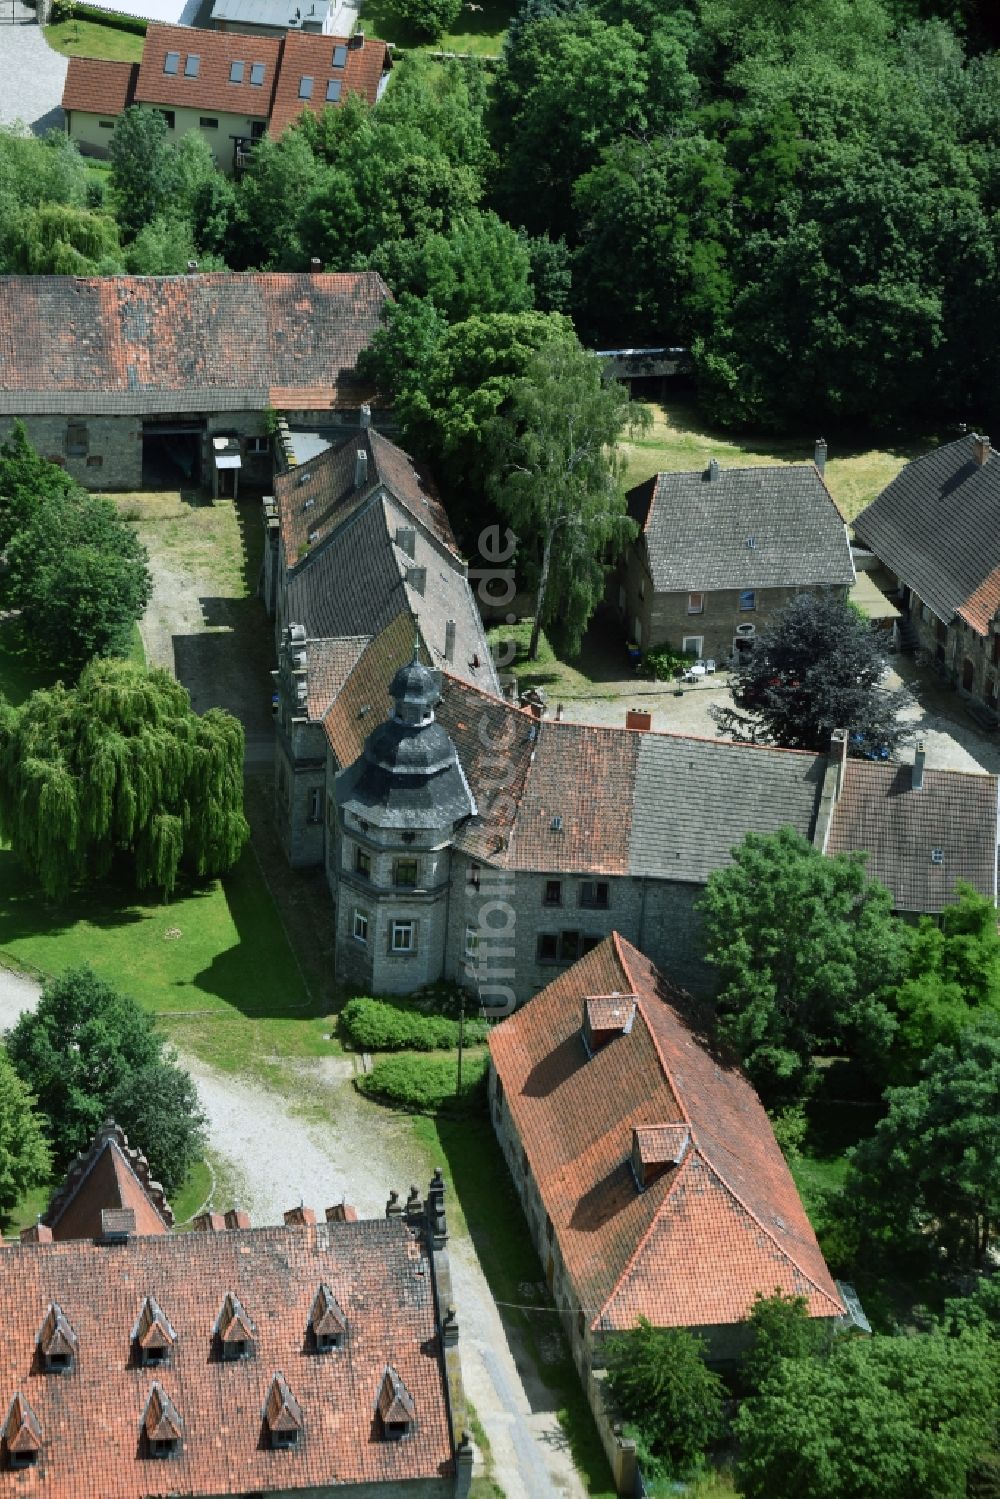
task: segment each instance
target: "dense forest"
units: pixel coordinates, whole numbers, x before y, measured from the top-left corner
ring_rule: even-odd
[[[217,174],[206,142],[190,135],[174,148],[161,116],[131,110],[115,130],[111,174],[94,172],[61,137],[41,143],[7,133],[0,143],[0,268],[8,271],[180,273],[192,257],[204,268],[304,268],[312,255],[337,268],[372,266],[382,271],[399,297],[420,299],[410,321],[423,337],[482,313],[565,312],[588,345],[667,344],[690,347],[700,402],[710,417],[727,425],[782,428],[798,422],[908,424],[984,420],[998,373],[1000,210],[1000,69],[994,47],[1000,27],[988,0],[523,0],[495,67],[402,56],[384,100],[372,110],[356,99],[259,146],[251,169],[237,185]]]

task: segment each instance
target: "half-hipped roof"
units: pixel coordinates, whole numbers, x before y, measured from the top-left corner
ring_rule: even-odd
[[[696,1003],[615,933],[491,1032],[490,1051],[513,1124],[588,1325],[595,1330],[628,1330],[642,1316],[662,1326],[717,1327],[745,1320],[758,1293],[803,1295],[813,1316],[835,1318],[845,1311],[761,1102],[741,1072],[713,1050]],[[617,993],[635,999],[633,1023],[591,1055],[581,1035],[585,999]],[[632,1164],[636,1130],[639,1153],[660,1172],[641,1190]],[[666,1150],[657,1129],[684,1126],[670,1131]]]

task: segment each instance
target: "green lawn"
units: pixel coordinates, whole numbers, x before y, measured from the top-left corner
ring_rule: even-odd
[[[448,1202],[450,1231],[469,1233],[492,1293],[497,1302],[516,1358],[518,1343],[526,1347],[544,1381],[575,1460],[590,1493],[598,1499],[613,1499],[610,1469],[550,1297],[533,1294],[530,1287],[543,1281],[544,1272],[532,1243],[524,1216],[488,1119],[453,1120],[415,1116],[412,1122],[413,1135],[429,1166],[441,1165],[453,1190]],[[559,1336],[560,1355],[553,1357],[554,1334]]]
[[[153,1012],[173,1041],[225,1071],[262,1072],[274,1056],[321,1056],[335,1049],[323,1038],[331,1026],[308,992],[252,850],[248,848],[234,872],[223,880],[185,886],[168,904],[138,900],[131,892],[108,886],[57,905],[44,902],[27,881],[10,851],[0,851],[0,961],[45,974],[86,962]]]
[[[54,50],[66,56],[81,56],[118,61],[137,62],[141,60],[144,42],[144,36],[117,27],[85,20],[69,20],[45,26],[45,36],[48,43]]]
[[[654,426],[634,442],[622,445],[627,463],[627,482],[631,487],[659,471],[688,471],[706,468],[712,456],[724,467],[812,461],[817,432],[781,436],[736,436],[711,427],[692,401],[672,400],[662,405],[649,405]],[[827,484],[845,519],[849,521],[887,485],[905,463],[934,445],[930,439],[914,435],[887,443],[882,437],[875,444],[870,436],[833,435],[828,431],[829,455],[826,470]]]
[[[483,0],[481,10],[473,11],[464,4],[454,30],[445,34],[430,50],[444,50],[484,57],[499,57],[505,33],[516,7],[510,0]],[[390,0],[363,0],[360,18],[361,28],[367,33],[406,49],[425,47],[425,43],[414,32],[409,24],[398,16]]]

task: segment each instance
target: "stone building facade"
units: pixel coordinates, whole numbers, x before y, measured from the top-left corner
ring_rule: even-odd
[[[800,592],[833,593],[844,598],[855,576],[845,527],[816,464],[724,470],[713,460],[705,473],[659,474],[628,493],[629,510],[640,531],[628,548],[617,575],[615,602],[628,637],[645,651],[667,644],[675,651],[727,663],[752,646],[757,633],[771,617]]]

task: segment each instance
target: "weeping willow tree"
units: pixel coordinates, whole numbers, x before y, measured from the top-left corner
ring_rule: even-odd
[[[132,860],[136,887],[172,893],[181,868],[200,877],[218,876],[233,867],[250,833],[243,811],[243,725],[218,708],[199,715],[191,709],[188,692],[163,670],[145,671],[119,659],[92,661],[73,688],[61,685],[33,694],[19,710],[5,706],[0,714],[0,832],[51,898],[60,898],[81,882],[105,878],[118,856]]]

